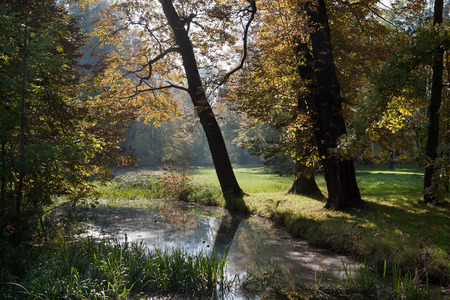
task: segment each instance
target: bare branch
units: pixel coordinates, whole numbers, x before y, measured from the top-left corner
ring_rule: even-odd
[[[188,92],[188,89],[184,87],[173,84],[169,82],[168,85],[157,87],[151,87],[144,89],[139,90],[138,87],[136,87],[135,92],[131,95],[125,97],[121,97],[120,100],[122,100],[129,99],[138,95],[142,93],[149,92],[154,92],[168,89],[172,89],[172,88],[181,90],[187,92]]]
[[[168,85],[163,86],[159,87],[150,87],[146,89],[140,90],[139,89],[139,93],[146,92],[161,91],[159,90],[171,89],[173,88],[185,91],[186,92],[188,92],[188,89],[184,87],[173,84],[169,82]]]
[[[391,25],[397,29],[398,29],[398,26],[394,23],[388,20],[381,15],[375,10],[371,7],[367,5],[366,7],[376,16],[381,19],[385,22]]]
[[[143,84],[143,82],[150,79],[152,75],[152,65],[162,59],[169,54],[174,52],[179,53],[179,47],[171,47],[162,52],[154,58],[143,65],[139,69],[125,73],[125,76],[132,74],[133,74],[140,79],[139,83],[137,86],[137,88]],[[147,76],[141,76],[137,73],[144,71],[143,70],[148,67],[148,71]]]
[[[245,28],[243,40],[243,55],[240,64],[235,68],[226,74],[218,84],[217,87],[219,87],[225,83],[231,76],[239,70],[242,69],[244,64],[247,57],[247,46],[248,32],[251,24],[257,11],[256,2],[255,0],[248,0],[250,7],[250,12],[251,14]]]

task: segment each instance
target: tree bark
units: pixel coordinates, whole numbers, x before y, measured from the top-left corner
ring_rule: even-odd
[[[436,171],[434,166],[432,164],[437,157],[437,150],[439,142],[439,126],[440,116],[439,111],[442,99],[443,79],[443,62],[444,48],[440,46],[436,51],[433,60],[432,71],[433,69],[432,82],[430,104],[428,110],[429,123],[428,130],[426,148],[426,157],[428,161],[425,171],[424,180],[424,201],[427,203],[435,201],[435,191],[437,187],[433,187],[433,178]],[[441,24],[443,20],[443,0],[435,0],[434,9],[434,19],[433,24],[436,25]]]
[[[311,0],[306,3],[305,8],[308,18],[309,34],[312,50],[312,57],[314,64],[315,83],[317,88],[313,103],[311,103],[312,115],[319,154],[324,171],[328,194],[326,208],[338,210],[353,207],[359,207],[363,204],[357,184],[353,160],[349,158],[340,157],[335,151],[340,137],[347,132],[342,114],[342,99],[340,95],[340,87],[337,78],[332,48],[330,30],[326,8],[324,0]]]
[[[215,168],[226,203],[226,207],[233,210],[247,210],[242,198],[244,194],[238,183],[233,170],[222,134],[212,109],[207,99],[200,76],[192,44],[185,28],[185,24],[179,16],[170,0],[160,0],[164,13],[174,34],[176,42],[179,46],[185,72],[187,77],[188,85],[188,90],[203,129],[206,135]]]
[[[296,176],[295,176],[293,184],[288,193],[293,194],[308,196],[312,198],[323,199],[324,197],[322,193],[316,183],[315,179],[314,174],[309,176],[305,175],[305,169],[308,168],[300,162],[296,160],[295,170]]]

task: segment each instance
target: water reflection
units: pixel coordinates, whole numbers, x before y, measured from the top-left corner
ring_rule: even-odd
[[[208,253],[212,252],[215,236],[220,224],[218,214],[222,214],[219,209],[211,208],[207,208],[169,201],[166,201],[162,207],[150,209],[146,208],[117,208],[102,206],[89,210],[88,215],[92,223],[88,225],[86,235],[98,238],[114,237],[120,240],[125,240],[125,238],[130,242],[144,242],[151,251],[156,248],[165,249],[181,248],[191,254],[204,253]]]
[[[209,255],[215,251],[223,256],[228,257],[228,274],[239,274],[242,278],[249,274],[260,274],[276,268],[282,268],[288,279],[294,282],[299,281],[306,284],[313,284],[316,276],[327,278],[328,276],[342,277],[342,263],[354,268],[354,262],[346,257],[337,255],[331,252],[314,248],[308,245],[305,241],[294,239],[281,228],[276,226],[270,221],[256,217],[244,217],[240,215],[231,214],[219,208],[209,207],[204,207],[173,201],[163,200],[155,209],[141,208],[115,208],[104,206],[96,207],[88,212],[92,223],[88,228],[86,235],[102,238],[107,237],[113,237],[124,240],[126,235],[128,242],[144,242],[150,250],[157,248],[181,248],[190,254],[204,253]]]

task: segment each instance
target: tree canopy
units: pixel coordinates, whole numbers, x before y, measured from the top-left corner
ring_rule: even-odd
[[[96,92],[88,71],[79,64],[85,37],[77,27],[75,19],[62,7],[53,1],[27,1],[26,5],[21,1],[10,0],[3,3],[0,8],[0,50],[0,88],[3,95],[0,110],[1,142],[0,193],[0,224],[13,224],[19,235],[34,227],[43,213],[43,208],[52,203],[55,197],[64,195],[76,201],[92,191],[92,179],[108,176],[108,166],[113,162],[120,164],[127,163],[128,159],[117,145],[126,129],[124,120],[128,119],[129,112],[115,112],[107,114],[92,102],[91,94]]]
[[[353,161],[382,163],[397,160],[417,162],[425,166],[424,200],[437,202],[447,197],[449,172],[449,35],[449,4],[437,0],[432,7],[426,0],[397,0],[389,8],[377,1],[326,1],[322,0],[272,1],[235,0],[231,1],[148,1],[130,0],[101,3],[108,8],[86,19],[95,20],[95,25],[83,30],[73,14],[78,9],[52,0],[5,0],[0,7],[0,88],[3,96],[0,107],[0,175],[1,223],[17,222],[27,217],[32,224],[54,197],[65,195],[77,200],[92,191],[92,180],[111,178],[110,163],[129,164],[134,161],[120,146],[130,125],[137,119],[157,126],[176,119],[162,134],[152,131],[152,140],[165,144],[175,156],[198,147],[197,156],[203,153],[202,145],[193,145],[192,136],[172,125],[184,121],[180,106],[189,97],[203,132],[196,135],[206,138],[228,208],[233,208],[232,197],[240,199],[237,207],[242,206],[244,193],[236,180],[227,148],[235,136],[257,155],[263,155],[267,160],[292,159],[298,173],[311,179],[315,172],[323,171],[327,182],[329,202],[326,207],[338,209],[362,204],[354,174]],[[162,153],[153,153],[160,161],[164,159]],[[242,114],[239,118],[229,107]],[[221,115],[231,119],[221,121]]]

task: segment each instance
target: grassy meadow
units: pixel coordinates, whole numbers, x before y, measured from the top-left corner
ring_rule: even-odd
[[[235,171],[239,182],[244,191],[249,194],[244,199],[251,213],[271,219],[285,226],[293,235],[304,238],[316,245],[351,255],[361,261],[365,260],[382,272],[386,260],[388,270],[397,265],[405,272],[410,272],[423,281],[427,277],[433,281],[446,286],[450,281],[450,237],[449,206],[435,206],[422,204],[423,170],[414,165],[396,165],[394,170],[384,166],[357,166],[357,178],[361,193],[366,205],[361,209],[351,209],[343,212],[331,211],[323,209],[325,202],[298,195],[288,195],[287,191],[293,182],[288,176],[281,177],[264,168],[251,168],[237,167]],[[218,186],[214,170],[210,168],[194,167],[190,169],[193,182]],[[326,188],[323,176],[317,176],[316,180],[318,185],[325,194]]]

